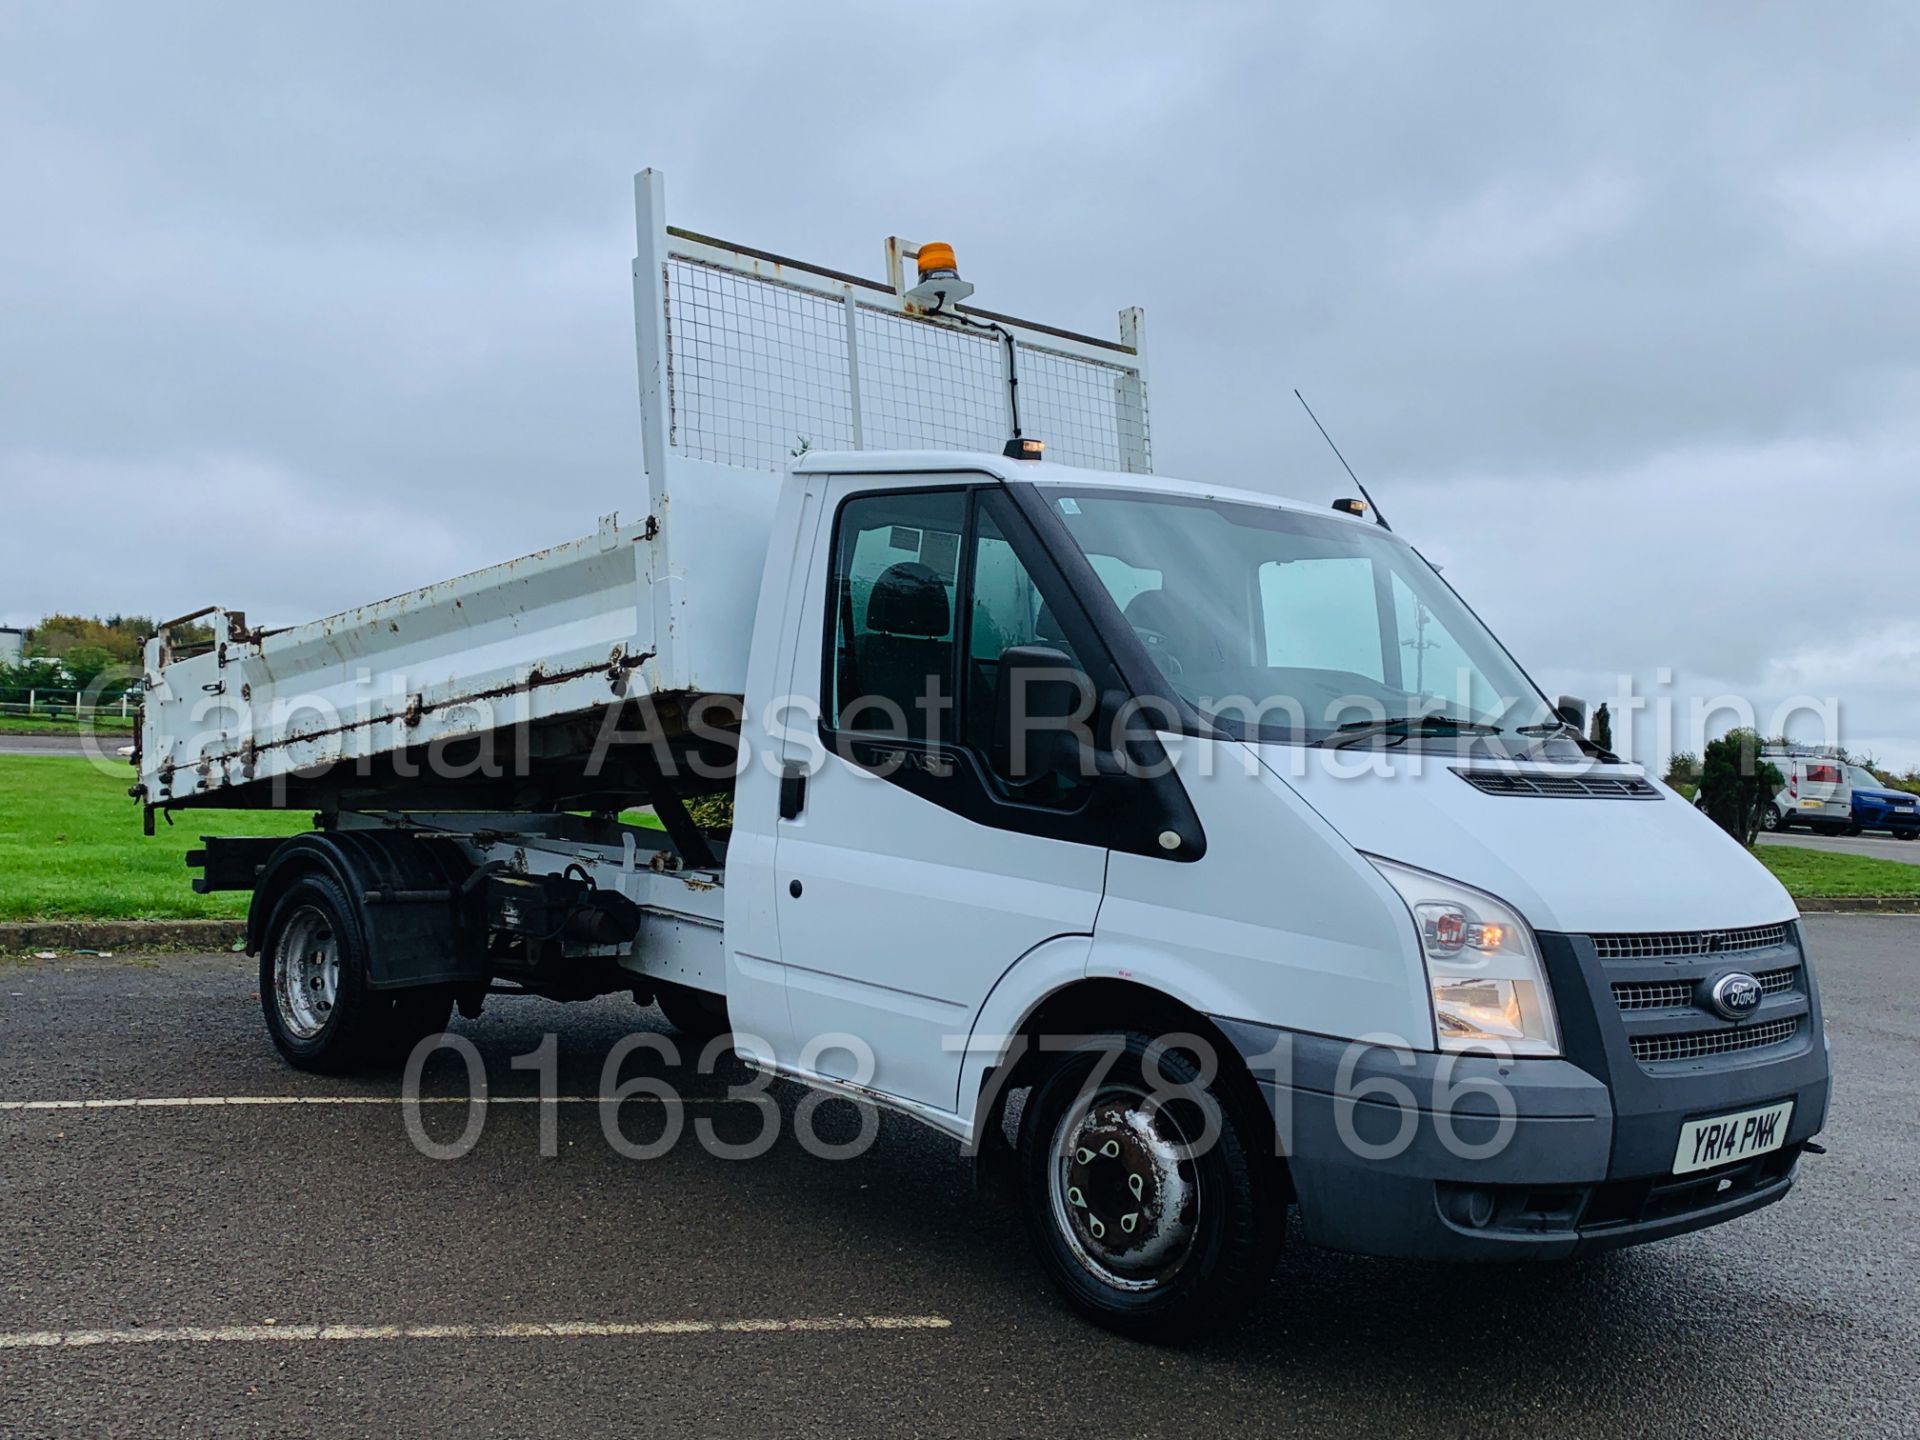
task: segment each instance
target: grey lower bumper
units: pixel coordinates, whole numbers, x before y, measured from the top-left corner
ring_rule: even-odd
[[[1825,1062],[1777,1077],[1783,1091],[1749,1075],[1754,1094],[1796,1100],[1785,1148],[1702,1176],[1615,1172],[1615,1155],[1644,1153],[1645,1144],[1617,1145],[1615,1110],[1606,1085],[1569,1061],[1453,1056],[1370,1047],[1221,1018],[1216,1022],[1247,1059],[1274,1118],[1279,1147],[1286,1154],[1307,1239],[1334,1248],[1380,1255],[1450,1260],[1549,1259],[1647,1241],[1725,1221],[1779,1199],[1789,1190],[1804,1143],[1824,1122],[1827,1093]],[[1702,1108],[1729,1114],[1745,1101],[1731,1093],[1702,1098]],[[1638,1115],[1621,1123],[1636,1133],[1650,1121]]]

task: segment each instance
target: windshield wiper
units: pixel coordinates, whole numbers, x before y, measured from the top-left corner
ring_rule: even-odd
[[[1400,739],[1420,735],[1492,734],[1502,733],[1499,726],[1476,721],[1460,720],[1440,714],[1422,714],[1385,719],[1347,722],[1335,727],[1335,733],[1316,743],[1325,747],[1340,748],[1374,736],[1389,735]]]

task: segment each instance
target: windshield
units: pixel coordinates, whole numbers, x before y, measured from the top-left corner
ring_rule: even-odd
[[[1388,733],[1404,744],[1415,734],[1557,729],[1557,721],[1538,690],[1433,569],[1408,546],[1376,527],[1259,505],[1120,491],[1044,486],[1044,492],[1168,685],[1207,717],[1243,738],[1315,743],[1361,733]]]
[[[1849,783],[1852,788],[1875,790],[1883,790],[1888,787],[1872,772],[1860,766],[1851,766]]]

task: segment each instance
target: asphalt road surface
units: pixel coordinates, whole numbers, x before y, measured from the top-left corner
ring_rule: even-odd
[[[795,1143],[796,1092],[777,1089],[783,1138],[759,1160],[721,1160],[690,1137],[697,1119],[732,1141],[752,1137],[765,1117],[724,1097],[737,1072],[679,1079],[689,1136],[658,1160],[625,1159],[608,1145],[595,1104],[491,1104],[477,1145],[461,1160],[431,1160],[408,1137],[395,1079],[331,1081],[286,1070],[265,1044],[248,964],[235,956],[0,965],[0,1435],[995,1435],[1873,1436],[1920,1435],[1920,1007],[1914,1000],[1920,920],[1863,914],[1810,920],[1839,1079],[1827,1157],[1809,1157],[1787,1201],[1731,1226],[1560,1268],[1469,1269],[1382,1262],[1293,1247],[1256,1312],[1228,1335],[1179,1351],[1113,1339],[1068,1315],[1035,1275],[1016,1218],[975,1198],[954,1145],[889,1116],[863,1156],[835,1163]],[[478,1048],[493,1098],[535,1096],[540,1078],[509,1063],[556,1032],[555,1094],[592,1096],[621,1037],[662,1023],[623,1000],[570,1008],[521,999],[458,1027]],[[20,1108],[14,1102],[301,1096],[343,1103]],[[630,1142],[658,1139],[672,1107],[642,1098],[620,1108]],[[469,1107],[449,1102],[414,1111],[429,1144],[454,1140]],[[464,1094],[464,1067],[445,1053],[428,1070],[429,1096]],[[854,1134],[855,1112],[836,1100],[811,1117],[827,1142]],[[621,1073],[662,1075],[662,1059],[641,1053]],[[554,1157],[541,1158],[542,1116],[552,1117]]]
[[[1796,829],[1783,833],[1762,834],[1757,838],[1762,845],[1786,845],[1811,849],[1841,852],[1920,865],[1920,841],[1901,841],[1888,834],[1875,832],[1855,836],[1819,834]]]
[[[92,740],[70,735],[0,734],[0,755],[31,756],[84,756],[97,754],[119,760],[118,749],[133,742],[132,733],[103,733]]]

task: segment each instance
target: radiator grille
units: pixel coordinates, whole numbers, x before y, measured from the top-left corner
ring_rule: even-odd
[[[1454,773],[1471,785],[1487,794],[1549,798],[1584,798],[1654,800],[1662,798],[1657,788],[1643,777],[1566,775],[1543,771],[1485,770],[1455,768]]]
[[[1695,981],[1664,981],[1615,983],[1612,988],[1617,1007],[1624,1011],[1664,1008],[1691,1007],[1696,989]]]
[[[1652,981],[1618,982],[1611,987],[1618,1009],[1628,1011],[1668,1008],[1690,1008],[1694,1005],[1698,981],[1692,980],[1658,980]],[[1777,995],[1794,990],[1797,966],[1760,972],[1756,977],[1765,996]]]
[[[1802,1018],[1795,1016],[1745,1027],[1659,1036],[1635,1036],[1630,1042],[1635,1059],[1642,1062],[1685,1060],[1770,1047],[1787,1042],[1796,1034]]]
[[[1644,959],[1744,952],[1781,946],[1787,942],[1787,925],[1779,924],[1724,931],[1611,934],[1595,934],[1591,938],[1600,960]]]

